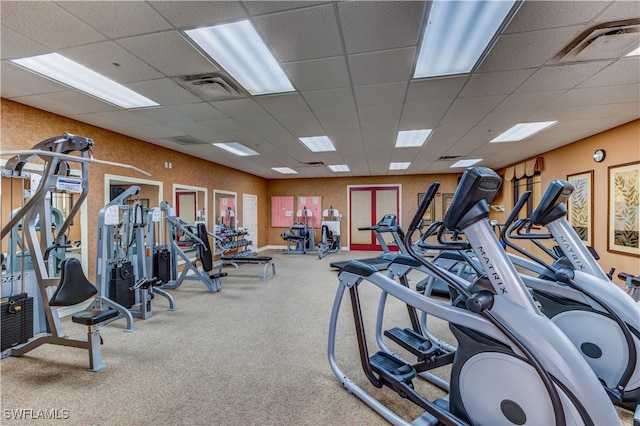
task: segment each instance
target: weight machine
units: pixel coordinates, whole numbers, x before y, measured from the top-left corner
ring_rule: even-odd
[[[340,225],[342,216],[340,212],[331,206],[329,209],[324,209],[322,214],[323,218],[321,225],[321,241],[318,247],[319,260],[323,258],[330,253],[341,252]]]
[[[175,212],[166,201],[162,201],[160,207],[161,211],[165,213],[165,219],[169,232],[169,257],[170,261],[169,272],[169,280],[163,284],[161,288],[176,289],[186,280],[194,280],[201,281],[210,292],[218,292],[221,288],[221,277],[227,276],[226,272],[210,273],[213,269],[212,251],[208,240],[209,234],[204,223],[200,222],[194,226],[175,216]],[[192,245],[196,250],[196,260],[192,261],[178,244],[179,234],[187,237]],[[184,267],[178,277],[178,256],[184,261]],[[203,265],[201,270],[197,265],[198,260]]]
[[[0,231],[2,240],[21,222],[25,241],[32,259],[33,271],[3,272],[2,330],[15,328],[19,330],[19,338],[11,342],[3,342],[2,358],[23,355],[44,344],[49,344],[87,349],[89,356],[89,371],[98,371],[106,367],[101,358],[101,338],[98,327],[117,316],[117,311],[109,309],[88,309],[72,315],[72,321],[87,326],[87,339],[71,337],[64,332],[57,307],[75,306],[97,295],[97,289],[85,276],[79,260],[74,258],[65,259],[60,266],[59,276],[57,276],[56,254],[67,247],[65,234],[86,198],[89,190],[89,162],[129,168],[147,174],[141,170],[129,165],[97,160],[92,157],[93,140],[67,133],[41,141],[29,150],[20,150],[0,152],[4,156],[12,156],[6,163],[2,176],[25,181],[23,169],[26,164],[37,157],[44,161],[43,176],[37,189],[31,197]],[[79,196],[61,226],[52,235],[50,198],[52,193],[72,193]],[[81,176],[71,177],[71,164],[80,165]],[[14,287],[19,282],[22,293],[14,294]],[[11,283],[9,293],[5,288],[4,283]]]
[[[313,214],[312,211],[305,206],[303,209],[298,210],[296,216],[296,221],[290,229],[290,230],[282,234],[281,235],[287,243],[287,254],[304,254],[309,251],[315,251]]]

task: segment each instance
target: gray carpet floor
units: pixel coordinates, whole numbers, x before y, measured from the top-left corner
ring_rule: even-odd
[[[37,424],[104,425],[381,425],[387,422],[342,387],[330,369],[326,355],[329,317],[337,284],[337,272],[328,266],[331,261],[372,256],[367,252],[334,253],[321,260],[315,254],[287,255],[279,251],[261,252],[274,258],[277,274],[262,282],[262,265],[243,265],[237,269],[227,266],[220,293],[210,293],[198,281],[187,281],[172,292],[179,310],[170,313],[166,299],[157,296],[153,301],[153,317],[136,321],[137,332],[125,333],[125,320],[119,320],[102,327],[102,355],[109,368],[96,373],[87,372],[88,358],[86,350],[48,345],[41,346],[22,357],[9,357],[1,361],[2,425],[34,424],[33,417],[38,417]],[[369,385],[361,372],[349,302],[345,298],[338,330],[337,355],[342,368],[352,379],[409,420],[421,412],[389,390],[379,390]],[[361,295],[365,320],[371,327],[367,330],[371,348],[375,347],[374,326],[379,292],[363,288]],[[405,306],[389,301],[384,325],[408,325]],[[71,336],[84,337],[87,329],[64,318],[65,331]],[[435,322],[429,326],[444,339],[451,339],[446,325]],[[632,414],[620,411],[621,420],[624,425],[632,425]],[[443,391],[424,390],[429,397],[443,396]],[[42,419],[43,411],[58,418],[51,420]],[[20,412],[30,418],[19,420],[14,417]],[[438,373],[446,378],[447,368]]]

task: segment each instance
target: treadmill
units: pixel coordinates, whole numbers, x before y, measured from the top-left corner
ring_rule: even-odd
[[[386,214],[377,224],[364,227],[358,227],[358,230],[363,231],[369,230],[373,232],[383,251],[384,252],[375,258],[363,259],[357,259],[361,262],[372,266],[379,270],[385,270],[392,261],[397,256],[398,252],[392,252],[389,247],[384,238],[384,234],[391,233],[393,238],[393,242],[403,254],[407,254],[404,245],[404,232],[397,222],[396,214]],[[331,267],[337,269],[342,269],[350,260],[334,262],[329,263]]]

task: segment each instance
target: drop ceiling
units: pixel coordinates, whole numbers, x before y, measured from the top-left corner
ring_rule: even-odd
[[[640,17],[640,1],[525,1],[482,62],[471,74],[434,79],[412,80],[419,44],[430,6],[429,2],[365,1],[331,2],[295,1],[1,1],[1,97],[269,179],[391,175],[461,172],[449,167],[458,159],[482,158],[481,166],[500,168],[640,118],[640,60],[638,56],[559,64],[552,61],[574,38],[596,24]],[[207,101],[178,83],[181,76],[214,74],[223,71],[188,42],[184,30],[248,18],[286,71],[296,90],[291,93]],[[9,60],[53,52],[63,55],[134,90],[159,103],[161,107],[127,111],[23,70]],[[518,122],[559,120],[556,125],[522,142],[490,145],[489,141]],[[398,130],[433,129],[431,137],[423,147],[393,148]],[[299,137],[328,135],[337,149],[333,152],[312,153],[297,141]],[[238,142],[258,152],[260,156],[238,157],[213,146],[213,142]],[[323,165],[347,164],[351,172],[335,173]],[[388,171],[390,162],[411,162],[409,169]],[[272,167],[288,167],[299,172],[295,175],[280,175]]]

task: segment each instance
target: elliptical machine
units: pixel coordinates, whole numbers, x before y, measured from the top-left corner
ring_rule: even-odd
[[[588,248],[584,245],[566,217],[567,211],[565,203],[575,189],[568,181],[554,180],[550,184],[530,218],[515,219],[530,196],[530,190],[520,198],[501,231],[501,238],[507,246],[523,256],[508,254],[515,265],[531,272],[537,276],[522,275],[524,282],[532,291],[533,296],[542,306],[541,310],[568,336],[605,386],[610,398],[615,404],[632,411],[640,408],[640,309],[633,299],[619,287],[611,283]],[[550,263],[533,254],[531,250],[524,250],[511,240],[530,240],[552,259]],[[556,252],[543,245],[540,241],[552,239],[557,243]],[[534,231],[534,227],[545,227],[549,232]]]
[[[400,416],[351,380],[338,366],[335,351],[338,319],[344,293],[349,289],[362,367],[370,383],[376,387],[387,387],[426,411],[412,423],[428,425],[495,424],[544,425],[587,424],[595,425],[620,423],[618,417],[604,390],[588,365],[567,338],[548,318],[541,314],[489,225],[487,218],[489,213],[488,204],[493,200],[501,183],[499,176],[489,168],[470,168],[465,171],[442,226],[465,233],[470,244],[488,273],[486,278],[472,284],[430,263],[411,248],[411,237],[426,209],[435,196],[439,184],[431,185],[408,230],[405,245],[410,256],[398,255],[395,262],[421,266],[448,284],[454,291],[456,304],[448,305],[418,293],[398,283],[373,267],[357,261],[350,262],[339,273],[339,283],[330,318],[328,349],[329,364],[342,385],[393,424],[410,424],[409,420]],[[419,394],[413,383],[417,371],[428,371],[431,365],[441,366],[439,348],[434,348],[433,355],[411,364],[384,350],[370,354],[367,345],[358,289],[365,283],[372,284],[408,305],[449,322],[451,329],[458,341],[458,347],[453,358],[448,397],[432,401]],[[423,342],[418,349],[425,349],[429,343]]]

